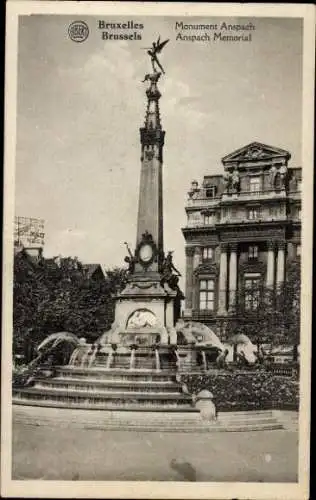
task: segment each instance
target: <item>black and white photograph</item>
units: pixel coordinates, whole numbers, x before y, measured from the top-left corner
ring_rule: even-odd
[[[2,441],[5,459],[2,464],[3,495],[80,498],[146,498],[146,491],[153,498],[308,498],[312,273],[313,109],[315,11],[306,5],[268,6],[128,3],[8,2],[7,19],[4,226]]]

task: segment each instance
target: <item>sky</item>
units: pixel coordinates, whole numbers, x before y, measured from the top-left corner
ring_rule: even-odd
[[[139,129],[144,123],[146,98],[143,76],[150,71],[150,62],[145,50],[158,35],[163,39],[171,39],[159,57],[167,73],[160,81],[160,106],[162,125],[166,132],[163,174],[165,251],[174,250],[174,263],[185,274],[184,239],[180,229],[186,225],[185,205],[190,184],[193,178],[201,182],[204,175],[223,173],[221,158],[246,144],[256,141],[289,150],[292,156],[290,166],[301,166],[302,92],[302,27],[300,19],[254,18],[190,18],[190,23],[253,23],[252,42],[188,42],[176,40],[175,22],[189,19],[166,17],[80,17],[90,26],[87,41],[76,43],[68,38],[68,26],[77,17],[50,15],[34,15],[20,17],[18,65],[15,215],[45,219],[45,256],[76,256],[85,263],[99,263],[106,268],[123,265],[125,253],[124,241],[135,247],[140,169],[140,150]],[[103,40],[98,25],[99,19],[109,22],[124,22],[130,20],[145,25],[139,41]]]

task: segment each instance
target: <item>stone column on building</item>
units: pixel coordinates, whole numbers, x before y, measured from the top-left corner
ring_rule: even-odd
[[[287,242],[287,253],[290,260],[294,260],[296,256],[296,247],[298,243],[294,244],[293,242]]]
[[[227,244],[223,243],[221,244],[220,263],[219,285],[218,294],[219,299],[218,302],[218,315],[225,315],[227,312],[226,298],[227,290]]]
[[[275,256],[275,242],[273,241],[269,241],[267,247],[268,245],[267,260],[267,270],[266,283],[267,287],[272,288],[273,288],[274,284],[274,276]]]
[[[202,250],[200,246],[196,246],[194,247],[193,258],[193,267],[194,271],[201,263],[202,259]]]
[[[235,307],[236,303],[237,281],[237,243],[232,243],[229,245],[230,249],[229,272],[229,311],[233,311]]]
[[[285,243],[285,241],[278,242],[277,265],[277,273],[276,280],[277,286],[281,286],[284,281],[285,265]]]
[[[186,260],[186,277],[185,300],[185,309],[187,310],[191,310],[192,308],[193,284],[193,256],[195,251],[195,247],[191,247],[189,246],[185,248]]]

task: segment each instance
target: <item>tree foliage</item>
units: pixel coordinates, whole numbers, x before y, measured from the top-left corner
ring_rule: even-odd
[[[109,328],[114,319],[114,301],[113,294],[123,288],[126,281],[126,270],[118,268],[108,270],[106,280],[93,280],[87,276],[80,262],[70,257],[62,259],[57,263],[50,259],[40,259],[37,263],[21,252],[15,256],[14,263],[13,298],[13,353],[24,350],[27,358],[31,357],[32,346],[37,346],[48,334],[60,331],[70,331],[79,337],[83,336],[92,341]]]
[[[265,343],[270,343],[271,345],[286,344],[297,346],[300,341],[300,302],[301,290],[300,267],[299,261],[287,266],[286,273],[286,279],[283,284],[275,290],[262,286],[258,290],[260,298],[258,307],[248,310],[245,303],[245,290],[239,291],[236,298],[236,307],[234,312],[227,318],[225,326],[226,336],[229,337],[237,333],[242,333],[246,335],[256,344]]]

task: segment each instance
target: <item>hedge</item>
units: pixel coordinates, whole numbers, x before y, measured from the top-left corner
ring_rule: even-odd
[[[236,370],[232,371],[220,370],[212,370],[205,374],[181,374],[181,381],[186,384],[190,393],[197,393],[203,389],[208,389],[214,396],[214,402],[218,411],[227,411],[271,409],[280,409],[298,410],[299,404],[299,382],[293,378],[277,376],[264,370],[260,371],[246,371]]]

